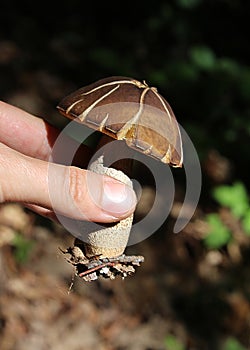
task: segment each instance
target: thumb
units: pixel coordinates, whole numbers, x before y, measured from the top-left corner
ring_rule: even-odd
[[[26,156],[1,144],[0,149],[0,202],[11,201],[23,202],[35,204],[47,208],[63,215],[74,219],[101,222],[111,222],[120,220],[130,215],[134,211],[136,204],[136,196],[133,190],[128,186],[116,180],[105,175],[96,174],[79,168],[50,163]]]

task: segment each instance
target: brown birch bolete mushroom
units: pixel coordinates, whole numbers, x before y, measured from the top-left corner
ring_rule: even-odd
[[[181,135],[178,124],[171,108],[166,100],[160,95],[155,87],[150,87],[144,82],[140,82],[134,79],[125,77],[110,77],[99,81],[75,91],[60,102],[57,108],[65,117],[85,125],[106,135],[106,139],[117,140],[124,140],[129,147],[175,167],[181,167],[183,159]],[[123,277],[134,272],[134,266],[140,265],[144,258],[140,256],[127,256],[123,254],[128,241],[134,215],[94,232],[88,232],[87,241],[83,242],[76,238],[74,247],[67,250],[70,255],[70,262],[77,267],[78,275],[89,281],[96,279],[99,275],[112,278],[119,274]],[[90,165],[90,170],[113,177],[131,186],[133,186],[128,176],[121,171],[127,169],[126,161],[120,164],[119,170],[105,166],[105,155],[100,157]]]

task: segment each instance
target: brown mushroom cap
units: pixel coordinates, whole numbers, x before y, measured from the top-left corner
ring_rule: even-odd
[[[144,82],[142,83],[134,79],[120,76],[107,78],[98,81],[85,87],[81,88],[67,96],[60,102],[57,108],[64,116],[108,135],[115,139],[120,140],[125,139],[127,144],[131,147],[143,153],[151,156],[175,167],[181,167],[183,162],[182,141],[179,127],[173,112],[169,104],[157,91],[156,87],[150,87]]]

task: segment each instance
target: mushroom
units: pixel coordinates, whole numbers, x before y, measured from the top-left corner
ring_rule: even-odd
[[[61,114],[70,119],[94,129],[104,134],[105,141],[101,140],[101,144],[114,140],[125,140],[127,146],[135,150],[175,167],[182,167],[183,158],[181,134],[175,117],[171,108],[166,100],[160,95],[155,87],[149,87],[145,81],[141,82],[131,78],[118,76],[103,79],[80,89],[65,97],[59,104],[57,108]],[[113,279],[117,275],[124,277],[135,272],[135,268],[145,259],[141,256],[128,256],[124,254],[132,225],[133,215],[112,225],[105,225],[99,230],[92,232],[86,224],[87,238],[84,242],[76,238],[74,248],[68,248],[66,252],[70,254],[70,262],[76,266],[78,275],[87,281],[96,280],[100,275]],[[108,156],[104,153],[90,165],[90,170],[100,174],[106,174],[132,186],[132,182],[129,178],[129,160],[123,160],[116,163],[116,168],[104,166]],[[120,154],[120,157],[126,158],[126,155]]]

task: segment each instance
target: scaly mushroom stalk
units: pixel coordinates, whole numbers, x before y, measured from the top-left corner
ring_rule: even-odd
[[[123,254],[128,242],[129,236],[131,230],[133,219],[133,214],[128,217],[122,220],[117,223],[106,225],[106,227],[100,229],[95,231],[88,232],[87,237],[87,241],[84,242],[84,246],[85,254],[88,257],[98,256],[108,258],[117,257]],[[112,168],[108,168],[103,165],[103,155],[95,161],[90,165],[89,170],[102,175],[107,175],[120,181],[133,188],[132,181],[122,171]]]

